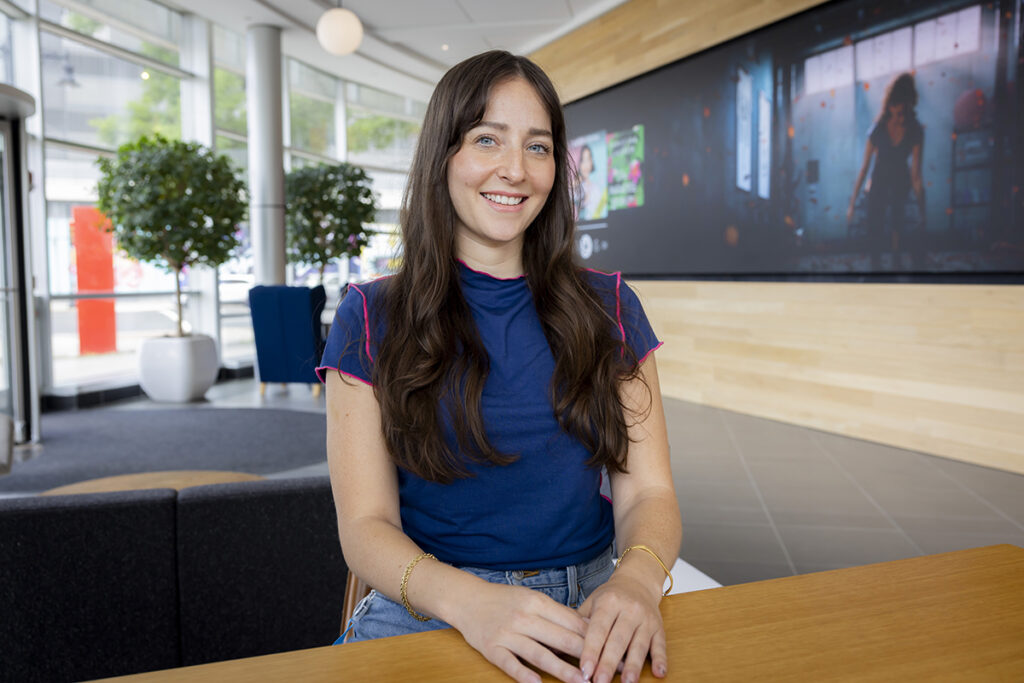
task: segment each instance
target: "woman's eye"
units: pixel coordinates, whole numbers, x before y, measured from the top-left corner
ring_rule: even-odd
[[[550,152],[550,148],[546,145],[538,143],[536,143],[529,146],[529,150],[535,153],[542,154],[546,154]]]
[[[476,143],[485,146],[490,146],[496,144],[496,142],[494,138],[490,136],[481,136],[476,139]]]

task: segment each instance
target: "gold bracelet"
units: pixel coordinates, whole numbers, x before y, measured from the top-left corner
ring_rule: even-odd
[[[412,607],[407,596],[407,587],[409,578],[416,565],[422,560],[426,558],[437,559],[433,554],[424,552],[412,559],[406,566],[402,579],[400,592],[402,602],[409,614],[417,620],[423,622],[429,621],[431,617],[427,617],[416,612]]]
[[[671,591],[673,586],[673,579],[670,571],[654,551],[646,545],[632,545],[634,546],[627,547],[621,554],[616,564],[616,569],[620,565],[625,556],[633,549],[639,549],[644,551],[651,555],[658,563],[665,572],[669,581],[669,587],[663,592],[663,597],[668,595]]]

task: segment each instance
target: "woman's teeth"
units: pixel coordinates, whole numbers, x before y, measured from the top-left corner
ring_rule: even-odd
[[[483,193],[484,197],[493,202],[505,205],[517,205],[521,203],[525,200],[525,197],[514,197],[502,195]]]

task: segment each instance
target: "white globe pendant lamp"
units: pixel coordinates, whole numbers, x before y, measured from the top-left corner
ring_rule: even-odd
[[[328,52],[335,55],[345,55],[353,53],[360,45],[363,35],[363,26],[357,15],[350,10],[339,7],[327,10],[319,19],[316,26],[316,35],[319,43]]]

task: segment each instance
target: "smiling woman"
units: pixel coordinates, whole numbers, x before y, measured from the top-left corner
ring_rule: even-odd
[[[375,589],[356,609],[347,632],[347,642],[454,626],[474,648],[518,681],[540,681],[530,664],[565,681],[609,681],[621,663],[624,681],[635,682],[647,656],[657,677],[666,673],[665,637],[658,608],[666,563],[675,561],[681,533],[653,352],[660,345],[634,293],[615,275],[588,271],[573,263],[574,225],[565,125],[557,94],[547,76],[528,59],[497,51],[476,56],[452,68],[439,82],[427,110],[402,212],[403,262],[395,276],[352,287],[338,308],[321,365],[328,385],[328,456],[344,553],[352,571]],[[604,470],[608,472],[615,507],[600,493]],[[558,656],[559,651],[580,659],[578,668]],[[622,554],[613,573],[613,540]]]
[[[466,133],[461,148],[451,159],[448,172],[448,189],[456,214],[456,248],[468,265],[497,276],[510,277],[522,275],[522,246],[524,234],[545,204],[553,184],[555,173],[550,117],[533,87],[524,78],[514,78],[495,85],[492,89],[482,121]]]

